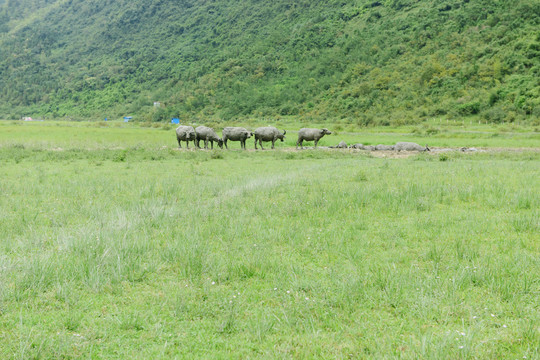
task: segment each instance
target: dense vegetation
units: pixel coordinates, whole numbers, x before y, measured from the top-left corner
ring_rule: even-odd
[[[435,116],[450,118],[477,116],[487,122],[526,121],[537,122],[540,115],[540,3],[535,0],[436,0],[276,1],[126,0],[31,0],[0,1],[0,117],[17,118],[24,114],[48,117],[115,117],[131,113],[140,119],[157,121],[177,115],[190,119],[210,119],[214,121],[255,117],[293,116],[307,120],[326,118],[363,125],[413,123]],[[162,107],[154,108],[153,101],[161,101]]]

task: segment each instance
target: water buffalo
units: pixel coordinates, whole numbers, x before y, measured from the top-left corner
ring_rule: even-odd
[[[329,148],[346,149],[349,147],[347,146],[346,142],[342,141],[337,145],[335,146],[329,146]]]
[[[223,136],[223,143],[228,150],[227,142],[228,140],[235,141],[241,141],[241,148],[245,150],[246,146],[245,147],[246,140],[252,136],[253,132],[249,131],[242,127],[225,127],[222,132]]]
[[[269,142],[267,141],[272,141],[272,149],[274,149],[275,142],[279,139],[283,142],[285,137],[286,131],[284,130],[282,134],[277,128],[268,126],[269,127],[261,127],[257,128],[254,132],[255,144],[255,149],[257,149],[257,142],[259,142],[261,149],[265,150],[264,149],[262,143],[264,141]]]
[[[185,141],[186,143],[186,147],[189,148],[189,141],[193,141],[195,143],[196,138],[196,134],[194,128],[191,126],[179,126],[176,130],[176,134],[179,147],[180,149],[181,147],[181,141]]]
[[[423,147],[415,143],[409,142],[397,142],[394,149],[397,151],[430,151],[429,147],[427,145]]]
[[[303,150],[303,141],[314,141],[314,147],[316,148],[319,140],[325,135],[329,135],[332,133],[326,128],[321,129],[305,128],[301,128],[298,133],[298,139],[296,145],[297,150],[299,145]]]
[[[214,129],[204,126],[200,126],[195,129],[196,135],[195,144],[197,148],[200,148],[199,143],[200,139],[204,141],[204,148],[207,149],[208,147],[208,142],[212,143],[211,144],[211,148],[213,149],[213,142],[216,141],[219,147],[223,149],[223,139],[219,138]]]
[[[364,149],[364,145],[359,143],[355,143],[357,144],[354,144],[350,146],[349,147],[349,148],[354,149]]]
[[[375,150],[380,151],[393,151],[395,148],[395,146],[391,145],[386,145],[380,144],[375,146]]]

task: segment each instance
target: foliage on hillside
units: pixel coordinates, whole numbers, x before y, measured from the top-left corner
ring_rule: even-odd
[[[479,116],[490,122],[540,118],[540,2],[533,0],[499,1],[439,0],[322,1],[246,0],[240,2],[188,0],[84,0],[0,1],[0,114],[17,118],[24,113],[52,117],[75,116],[118,116],[129,113],[145,120],[160,120],[178,115],[192,119],[228,120],[232,118],[294,116],[307,120],[327,118],[368,125],[375,123],[412,123],[428,117],[440,116],[447,117]],[[155,108],[152,101],[161,101],[163,107]]]

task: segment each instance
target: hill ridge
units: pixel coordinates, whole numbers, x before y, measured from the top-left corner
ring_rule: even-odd
[[[274,117],[293,116],[306,120],[326,118],[363,125],[413,123],[432,117],[455,118],[473,116],[492,122],[522,120],[537,121],[540,116],[540,36],[537,32],[540,16],[540,4],[532,0],[469,1],[465,0],[426,1],[400,0],[346,2],[333,0],[319,2],[278,0],[271,3],[249,0],[239,3],[185,0],[124,1],[70,0],[32,2],[20,0],[19,7],[33,3],[34,10],[21,20],[23,10],[11,9],[10,2],[0,3],[0,18],[8,19],[8,29],[0,27],[0,117],[16,118],[23,114],[38,114],[45,117],[113,117],[129,113],[145,120],[159,121],[174,116],[214,120],[270,116]],[[160,101],[165,107],[155,109],[153,101]]]

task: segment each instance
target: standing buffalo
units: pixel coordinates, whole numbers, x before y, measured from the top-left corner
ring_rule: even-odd
[[[176,134],[179,147],[180,149],[181,147],[181,141],[185,141],[186,143],[186,147],[189,148],[189,141],[193,141],[195,143],[196,138],[196,134],[194,128],[191,126],[179,126],[176,130]]]
[[[394,149],[399,152],[400,151],[430,151],[430,150],[427,145],[424,147],[412,142],[399,142],[395,145]]]
[[[262,143],[264,140],[265,142],[272,141],[272,149],[274,149],[275,142],[279,139],[283,142],[285,137],[286,131],[284,130],[282,134],[277,128],[268,126],[269,127],[260,127],[256,129],[254,133],[255,143],[255,149],[257,149],[257,142],[259,142],[261,149],[265,150],[264,149]]]
[[[204,141],[204,148],[207,149],[208,147],[208,142],[212,143],[211,144],[211,148],[213,149],[213,142],[216,141],[219,147],[223,149],[223,139],[219,138],[214,129],[204,126],[200,126],[195,129],[196,137],[195,144],[197,148],[200,148],[199,143],[200,139]]]
[[[303,141],[314,141],[314,146],[316,149],[318,141],[325,135],[330,135],[331,133],[327,128],[319,129],[307,128],[303,128],[299,130],[298,134],[298,138],[296,146],[297,150],[299,144],[302,149],[303,149]]]
[[[235,141],[241,141],[241,148],[245,150],[246,148],[246,140],[252,136],[253,132],[249,131],[242,127],[225,127],[222,132],[223,136],[223,142],[228,150],[227,142],[228,140]]]

